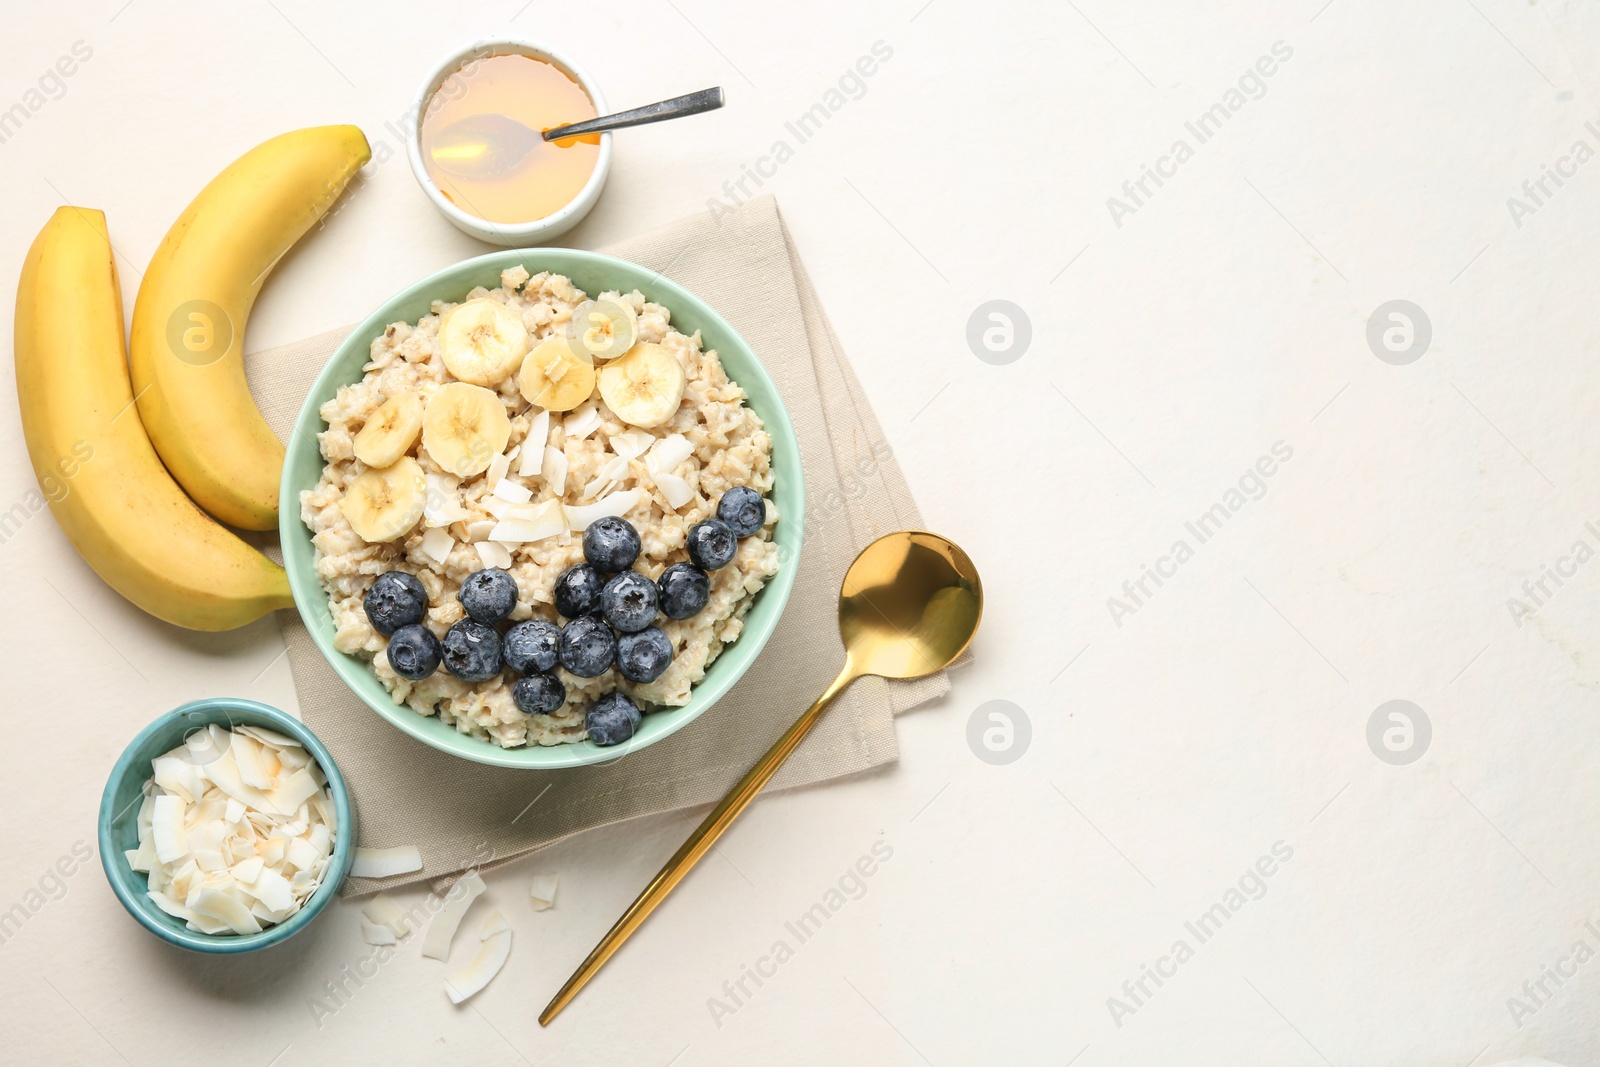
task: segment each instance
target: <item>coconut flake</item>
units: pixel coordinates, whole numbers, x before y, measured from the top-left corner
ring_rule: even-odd
[[[492,490],[493,495],[511,504],[526,504],[532,499],[532,493],[529,488],[506,477],[501,479]]]
[[[420,544],[422,552],[438,564],[444,564],[455,545],[455,541],[445,529],[439,528],[431,528],[426,530],[422,537]]]
[[[424,935],[421,954],[428,957],[443,960],[448,957],[450,945],[462,919],[472,904],[487,888],[476,870],[469,870],[452,886],[441,909],[435,914]]]
[[[653,472],[652,477],[663,498],[675,512],[694,498],[694,492],[686,480],[674,474],[662,472]]]
[[[200,890],[195,899],[188,904],[189,908],[196,913],[193,921],[198,925],[201,918],[208,917],[239,935],[261,933],[262,927],[248,907],[233,896],[218,889],[206,888]]]
[[[589,524],[600,518],[610,516],[621,517],[634,507],[642,495],[640,489],[634,488],[613,493],[589,505],[564,506],[569,526],[574,533],[585,530]]]
[[[543,911],[552,907],[555,899],[558,879],[558,875],[553,874],[535,875],[530,885],[530,900],[534,911]]]
[[[303,755],[304,749],[298,740],[264,727],[249,725],[241,725],[233,728],[233,732],[253,738],[265,746],[279,750],[299,750]]]
[[[542,469],[542,478],[551,491],[558,496],[564,494],[569,462],[564,452],[552,446],[546,446],[544,453],[544,459]]]
[[[512,559],[509,551],[505,545],[495,540],[485,540],[473,545],[485,568],[509,569],[512,564]]]
[[[292,813],[318,791],[319,786],[308,768],[302,768],[285,777],[280,778],[276,786],[267,796],[278,810],[287,814]],[[305,832],[303,827],[299,832]]]
[[[377,946],[398,944],[398,940],[394,931],[389,926],[365,922],[361,922],[361,929],[364,942],[369,945]]]
[[[265,791],[272,788],[279,768],[277,760],[269,755],[255,739],[242,734],[231,734],[230,750],[241,779],[245,785]]]
[[[443,528],[453,522],[465,520],[469,515],[459,500],[459,479],[453,475],[429,473],[425,475],[425,492],[424,525],[429,528]]]
[[[466,529],[470,542],[477,543],[487,539],[494,525],[494,520],[478,520],[466,525]]]
[[[158,860],[163,863],[179,863],[188,854],[186,829],[184,816],[186,807],[184,800],[178,796],[169,794],[156,797],[153,814],[152,837]]]
[[[547,443],[550,423],[550,413],[546,410],[541,410],[530,419],[529,430],[522,443],[517,473],[521,477],[527,478],[539,476],[541,472],[545,447]]]
[[[184,905],[173,899],[164,893],[157,891],[149,891],[146,895],[159,908],[168,914],[187,922],[194,922],[195,914]]]
[[[366,878],[383,878],[413,872],[423,868],[422,856],[416,846],[396,846],[387,848],[356,848],[351,874],[355,877]]]
[[[289,842],[286,852],[286,862],[298,871],[309,870],[320,857],[310,841],[302,837],[298,837]]]
[[[403,937],[408,935],[411,930],[410,922],[405,912],[392,898],[380,893],[362,907],[362,911],[366,918],[374,923],[386,926],[398,936]]]
[[[250,857],[235,864],[231,869],[231,873],[236,880],[242,883],[253,883],[259,878],[264,869],[264,862],[258,857]]]
[[[188,760],[176,757],[159,757],[152,761],[154,781],[168,792],[177,794],[192,803],[205,792],[206,780],[198,767]]]
[[[593,498],[598,498],[609,490],[628,473],[628,458],[618,456],[608,461],[594,478],[585,486],[583,495]]]
[[[479,941],[486,941],[498,933],[510,932],[512,928],[501,911],[497,909],[486,919],[479,932]]]
[[[670,473],[693,455],[694,446],[683,434],[673,434],[657,440],[646,455],[645,461],[647,468],[652,472]]]
[[[620,457],[631,460],[642,455],[655,444],[656,439],[651,433],[634,430],[609,436],[609,442],[612,448]]]
[[[602,420],[595,402],[591,399],[568,415],[563,424],[563,431],[569,440],[584,440],[600,426]]]
[[[513,935],[509,928],[490,935],[480,942],[479,950],[472,960],[463,967],[451,973],[445,980],[446,992],[453,1004],[460,1004],[485,988],[503,967],[509,956]]]
[[[492,488],[504,478],[509,469],[510,461],[506,455],[498,455],[493,457],[485,473],[485,484]]]
[[[540,503],[526,513],[520,512],[514,517],[503,518],[491,531],[491,539],[500,542],[524,543],[538,541],[548,537],[567,532],[568,526],[565,513],[559,501],[552,499]]]
[[[284,912],[294,907],[296,903],[294,891],[288,879],[274,869],[264,868],[256,880],[242,887],[244,893],[260,902],[269,910],[275,912]]]
[[[245,784],[231,752],[226,751],[203,766],[205,776],[227,796],[258,812],[272,812],[276,810],[261,791]]]

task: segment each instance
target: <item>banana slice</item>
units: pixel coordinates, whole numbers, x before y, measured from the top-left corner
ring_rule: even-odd
[[[464,382],[494,388],[517,370],[530,347],[528,332],[519,314],[503,304],[488,298],[466,301],[446,314],[440,324],[438,342],[443,362],[452,375]]]
[[[387,399],[369,418],[354,438],[353,449],[355,457],[369,467],[382,468],[390,466],[407,453],[415,443],[423,426],[423,401],[415,393],[403,393]]]
[[[646,429],[666,423],[677,411],[686,387],[686,374],[677,357],[661,345],[640,342],[624,355],[601,368],[598,375],[601,396],[614,413],[625,422],[633,426]]]
[[[523,396],[531,403],[548,411],[563,412],[575,409],[592,395],[596,376],[595,368],[587,352],[563,336],[545,340],[526,355],[518,375],[518,386]]]
[[[417,461],[409,457],[402,457],[389,467],[366,470],[349,485],[340,503],[340,508],[353,530],[368,543],[379,543],[392,541],[408,533],[422,517],[426,501],[425,475]]]
[[[618,300],[602,299],[598,301],[585,301],[574,310],[569,325],[569,334],[593,359],[601,361],[613,359],[626,353],[637,343],[639,334],[638,317],[632,306]]]
[[[427,401],[422,425],[422,442],[429,455],[440,467],[462,478],[474,476],[486,470],[494,458],[505,450],[511,431],[511,425],[500,397],[489,389],[470,384],[458,382],[440,386]]]

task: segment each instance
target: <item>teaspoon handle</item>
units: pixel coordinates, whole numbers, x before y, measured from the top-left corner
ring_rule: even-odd
[[[552,128],[543,132],[543,140],[550,141],[647,124],[700,113],[720,108],[725,104],[722,87],[714,87],[625,111]]]
[[[817,723],[833,700],[858,676],[848,660],[838,677],[739,781],[661,869],[559,991],[539,1017],[540,1026],[548,1025],[565,1007],[709,850],[760,792]]]

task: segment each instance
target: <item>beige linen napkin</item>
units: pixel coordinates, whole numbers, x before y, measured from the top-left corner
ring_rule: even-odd
[[[828,322],[772,198],[753,201],[718,223],[703,213],[603,250],[668,276],[718,309],[748,341],[780,389],[801,446],[807,514],[781,516],[781,522],[806,522],[804,545],[789,603],[767,647],[739,683],[695,723],[658,743],[605,765],[542,773],[475,765],[427,747],[390,726],[348,691],[322,657],[295,612],[279,613],[303,717],[332,752],[354,795],[363,846],[417,845],[426,864],[421,872],[383,880],[350,879],[344,892],[358,894],[417,881],[437,881],[470,867],[493,867],[592,827],[718,800],[833,677],[844,658],[836,624],[836,595],[843,573],[860,548],[884,532],[920,526],[920,518],[894,457]],[[771,788],[793,788],[865,770],[897,759],[893,715],[946,693],[950,682],[941,674],[910,683],[863,678],[844,694],[777,776]],[[287,440],[311,382],[349,331],[340,330],[247,357],[247,371],[263,411],[281,439]]]

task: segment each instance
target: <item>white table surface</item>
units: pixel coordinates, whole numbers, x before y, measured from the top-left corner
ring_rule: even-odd
[[[248,146],[291,127],[351,120],[387,155],[336,217],[276,270],[249,325],[254,349],[351,322],[415,277],[484,250],[435,215],[412,180],[395,132],[420,76],[451,46],[505,30],[546,38],[580,58],[619,107],[723,83],[724,112],[621,136],[608,192],[572,243],[595,245],[704,209],[880,40],[893,54],[769,180],[931,526],[963,542],[982,567],[989,603],[977,658],[946,700],[902,718],[900,763],[863,778],[764,800],[554,1027],[538,1028],[538,1009],[690,826],[674,814],[588,834],[488,878],[517,935],[509,966],[469,1007],[453,1008],[413,942],[360,985],[342,976],[367,956],[356,907],[342,904],[287,949],[237,961],[207,960],[159,945],[122,913],[93,861],[56,883],[51,866],[92,838],[104,773],[141,724],[185,699],[226,693],[297,706],[275,622],[204,636],[154,623],[101,584],[42,513],[0,544],[9,611],[0,629],[11,672],[0,908],[49,897],[0,947],[6,1063],[547,1064],[925,1063],[1462,1065],[1540,1056],[1565,1065],[1600,1063],[1600,966],[1574,945],[1600,951],[1599,762],[1600,563],[1586,563],[1519,626],[1506,602],[1582,540],[1599,548],[1600,161],[1589,161],[1518,219],[1506,202],[1582,140],[1599,149],[1600,19],[1575,0],[976,3],[953,0],[755,5],[728,0],[629,0],[609,4],[92,1],[10,6],[0,44],[0,111],[81,40],[93,56],[1,146],[0,288],[10,289],[31,237],[60,202],[104,208],[124,260],[142,266],[197,188]],[[1394,298],[1415,302],[1431,321],[1432,345],[1408,366],[1379,361],[1365,339],[1368,316]],[[973,309],[998,297],[1030,316],[1032,345],[1008,366],[980,361],[964,339]],[[1392,766],[1368,749],[1368,717],[1391,698],[1423,708],[1433,733],[1420,759]],[[968,747],[968,717],[987,700],[1013,701],[1032,725],[1022,758],[991,766]],[[806,944],[785,929],[879,841],[893,854]],[[1204,145],[1185,129],[1280,40],[1293,53]],[[1293,454],[1205,545],[1185,530],[1281,440]],[[1292,855],[1204,944],[1186,929],[1277,844]],[[1106,203],[1181,137],[1193,154],[1118,225]],[[0,510],[33,486],[13,404],[1,414]],[[1107,605],[1182,538],[1195,551],[1130,614]],[[723,989],[783,939],[794,954],[735,1003]],[[537,915],[524,902],[533,871],[560,872],[559,906]],[[1530,1000],[1547,966],[1573,973]]]

